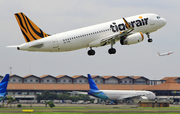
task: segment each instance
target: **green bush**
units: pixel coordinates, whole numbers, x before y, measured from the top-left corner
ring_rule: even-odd
[[[17,107],[22,107],[22,105],[20,104],[18,104]]]
[[[51,108],[55,107],[54,103],[52,102],[54,101],[48,101],[49,107]]]

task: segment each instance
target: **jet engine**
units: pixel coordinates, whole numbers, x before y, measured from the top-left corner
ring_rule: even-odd
[[[145,96],[140,96],[140,99],[149,99]]]
[[[121,45],[129,45],[138,43],[143,41],[144,40],[144,36],[143,35],[141,32],[137,32],[137,33],[132,34],[128,36],[124,39],[121,39],[120,41]]]

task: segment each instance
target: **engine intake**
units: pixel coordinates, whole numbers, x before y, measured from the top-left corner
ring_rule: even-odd
[[[144,37],[142,33],[140,32],[136,33],[135,33],[128,36],[124,39],[121,39],[120,41],[121,45],[129,45],[138,43],[143,41],[144,39]]]

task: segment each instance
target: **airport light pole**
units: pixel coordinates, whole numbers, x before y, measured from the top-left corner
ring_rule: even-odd
[[[101,91],[102,89],[102,85],[103,81],[102,76],[100,76],[101,78],[100,85],[101,83]]]
[[[133,89],[132,84],[133,78],[132,80],[133,76],[134,75],[130,75],[131,81],[131,91]]]
[[[10,76],[12,72],[12,67],[10,67]]]

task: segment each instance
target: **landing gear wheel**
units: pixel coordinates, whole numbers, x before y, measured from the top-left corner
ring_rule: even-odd
[[[116,49],[112,48],[111,47],[108,51],[109,54],[115,54],[116,53]]]
[[[149,44],[150,43],[153,41],[150,37],[148,40]]]
[[[95,51],[91,49],[91,50],[88,51],[88,55],[91,56],[95,55]]]
[[[151,43],[153,41],[150,37],[150,35],[151,34],[147,33],[146,34],[148,38],[148,42]]]

